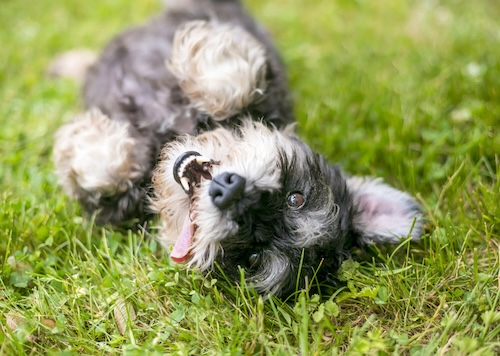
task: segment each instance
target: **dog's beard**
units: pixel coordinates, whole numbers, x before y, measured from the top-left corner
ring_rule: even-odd
[[[285,285],[295,285],[296,272],[303,257],[302,250],[307,244],[305,240],[317,239],[316,244],[330,236],[337,235],[339,251],[343,246],[343,240],[346,233],[341,231],[339,207],[316,161],[316,156],[303,144],[291,134],[268,129],[262,124],[248,121],[239,129],[233,131],[221,129],[205,133],[196,137],[186,136],[167,145],[154,176],[156,195],[155,206],[162,218],[164,226],[160,239],[166,245],[173,245],[172,256],[176,261],[183,261],[202,270],[208,270],[217,262],[228,277],[238,280],[240,274],[239,267],[244,269],[248,280],[259,292],[281,294]],[[227,174],[234,174],[244,179],[244,186],[240,197],[222,208],[214,203],[213,188],[214,180]],[[307,195],[304,205],[308,210],[289,206],[286,198],[297,192]],[[195,172],[203,169],[197,159],[208,162],[203,177]],[[348,210],[349,204],[343,204]]]
[[[164,222],[160,240],[164,245],[173,246],[172,258],[203,270],[211,269],[216,262],[227,277],[236,281],[240,280],[240,268],[244,269],[247,281],[263,294],[286,295],[305,285],[322,264],[321,278],[330,273],[335,273],[348,254],[348,247],[358,240],[363,243],[400,241],[390,230],[392,224],[398,227],[397,235],[418,238],[421,233],[421,222],[418,218],[419,208],[408,195],[374,180],[346,179],[338,167],[327,164],[321,156],[314,153],[291,133],[272,130],[259,123],[247,121],[238,129],[232,130],[219,129],[196,136],[184,136],[166,145],[154,175],[156,197],[153,204]],[[225,201],[219,184],[230,186],[237,183],[236,198]],[[411,231],[413,220],[417,217],[416,230]],[[381,196],[376,194],[380,189],[385,193]],[[350,190],[350,181],[352,182],[354,195]]]

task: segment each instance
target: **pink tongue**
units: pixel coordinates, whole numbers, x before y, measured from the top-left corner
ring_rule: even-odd
[[[187,216],[184,222],[182,230],[171,252],[171,258],[174,262],[179,263],[185,262],[189,256],[190,252],[190,249],[194,232],[195,229],[188,216]]]

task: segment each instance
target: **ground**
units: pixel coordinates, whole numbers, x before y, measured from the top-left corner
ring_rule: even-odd
[[[339,277],[344,282],[322,297],[299,290],[289,301],[263,300],[247,289],[214,280],[172,264],[151,235],[95,227],[57,185],[51,158],[54,131],[81,108],[75,82],[49,79],[44,70],[55,55],[78,46],[98,50],[121,29],[140,22],[163,7],[159,0],[41,1],[3,0],[0,9],[0,182],[0,354],[129,354],[302,354],[334,354],[491,355],[500,353],[500,138],[500,6],[497,1],[435,0],[406,1],[390,0],[247,0],[248,7],[272,33],[287,65],[298,118],[298,131],[306,142],[351,173],[382,176],[387,182],[416,196],[429,218],[422,243],[403,242],[397,248],[364,254],[363,262],[346,262]]]

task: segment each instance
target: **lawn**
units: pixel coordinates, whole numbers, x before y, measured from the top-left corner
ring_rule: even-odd
[[[96,227],[61,190],[54,175],[51,154],[54,131],[80,109],[77,83],[46,78],[44,70],[56,54],[79,46],[99,50],[113,35],[161,10],[160,0],[41,1],[1,0],[0,9],[0,241],[0,355],[43,354],[60,355],[235,354],[321,355],[328,354],[494,355],[500,353],[500,3],[493,0],[407,0],[246,0],[248,7],[272,33],[288,68],[301,137],[318,151],[354,174],[382,176],[387,182],[416,196],[428,216],[426,234],[420,243],[403,242],[395,248],[362,253],[360,262],[344,262],[339,286],[320,296],[300,291],[289,300],[262,299],[247,288],[231,285],[173,264],[154,240],[154,231],[145,234]]]

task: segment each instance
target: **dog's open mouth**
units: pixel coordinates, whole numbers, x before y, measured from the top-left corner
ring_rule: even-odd
[[[185,262],[189,257],[191,247],[197,227],[193,222],[194,218],[192,210],[194,204],[196,200],[195,190],[203,179],[211,180],[212,176],[210,171],[212,166],[220,163],[209,158],[204,157],[196,151],[188,151],[179,156],[176,160],[173,167],[173,175],[175,180],[183,189],[190,198],[190,207],[189,212],[185,220],[180,234],[175,244],[171,253],[171,258],[174,262],[179,263]]]

